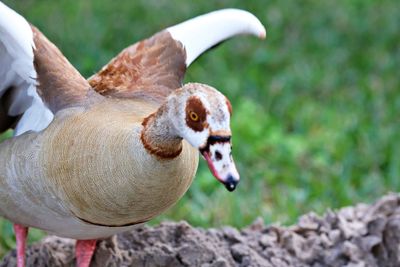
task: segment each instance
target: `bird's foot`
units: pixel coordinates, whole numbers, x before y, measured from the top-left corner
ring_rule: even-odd
[[[79,267],[89,267],[96,245],[97,240],[77,240],[75,249],[76,253],[76,257],[77,265]]]
[[[28,232],[28,227],[23,226],[18,224],[14,224],[14,230],[16,238],[17,252],[17,267],[25,267],[25,252],[26,240]]]

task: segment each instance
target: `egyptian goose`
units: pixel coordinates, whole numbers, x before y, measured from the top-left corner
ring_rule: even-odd
[[[228,99],[214,88],[203,84],[193,83],[181,85],[187,67],[204,51],[222,41],[239,34],[251,34],[265,38],[265,29],[256,17],[245,11],[230,9],[222,10],[203,15],[166,29],[145,40],[126,48],[98,73],[87,81],[74,68],[54,45],[37,29],[15,12],[0,2],[0,132],[13,127],[15,137],[0,143],[0,214],[13,222],[17,241],[18,266],[25,266],[24,248],[28,227],[35,227],[56,235],[77,239],[76,252],[78,265],[82,267],[89,264],[98,239],[128,230],[155,217],[176,203],[189,187],[195,175],[198,163],[198,150],[203,155],[212,173],[230,191],[234,190],[240,178],[231,155],[231,144],[230,117],[232,109]]]

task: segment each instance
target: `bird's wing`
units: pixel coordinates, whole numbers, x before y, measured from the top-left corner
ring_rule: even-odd
[[[199,16],[166,29],[145,40],[139,42],[125,49],[105,66],[96,74],[89,79],[90,85],[100,94],[113,97],[126,98],[142,96],[160,101],[173,90],[181,87],[186,69],[194,60],[204,52],[223,41],[239,34],[252,34],[264,39],[266,32],[262,24],[254,15],[246,11],[235,9],[224,9]]]
[[[155,35],[150,38],[137,43],[125,49],[105,66],[96,74],[89,79],[90,85],[99,93],[103,95],[121,98],[127,98],[144,96],[152,98],[157,101],[162,99],[173,89],[179,88],[185,73],[186,68],[185,63],[186,54],[182,45],[174,40],[168,32],[164,31]]]
[[[65,58],[61,53],[41,32],[31,25],[20,15],[0,2],[0,132],[15,126],[15,134],[18,135],[30,130],[39,131],[47,127],[58,110],[81,102],[86,96],[90,87],[88,83]]]

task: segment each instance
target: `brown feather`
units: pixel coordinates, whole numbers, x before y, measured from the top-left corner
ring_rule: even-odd
[[[162,114],[163,105],[158,111],[158,112],[150,114],[149,116],[143,119],[142,125],[144,129],[141,133],[140,139],[145,149],[151,154],[156,156],[160,159],[172,159],[178,156],[182,152],[182,148],[181,139],[179,138],[174,142],[168,142],[162,146],[156,144],[157,140],[150,140],[146,137],[149,130],[148,126],[152,120],[156,119],[156,117]]]
[[[107,65],[102,68],[102,70],[89,79],[90,85],[98,92],[103,95],[121,98],[143,98],[157,102],[161,102],[171,91],[181,87],[186,68],[185,62],[186,58],[186,53],[181,43],[175,41],[167,31],[163,31],[147,39],[133,45],[125,49]]]
[[[80,104],[86,100],[91,89],[89,84],[70,63],[62,54],[57,47],[46,38],[38,29],[31,25],[34,36],[34,41],[36,49],[34,49],[34,65],[37,73],[38,81],[38,85],[37,89],[38,93],[49,108],[54,113],[61,109]]]

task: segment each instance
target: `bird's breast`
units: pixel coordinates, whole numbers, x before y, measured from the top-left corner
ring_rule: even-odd
[[[56,128],[50,130],[43,151],[42,156],[46,164],[45,171],[46,182],[63,202],[63,206],[70,211],[72,215],[89,224],[108,226],[123,226],[140,223],[151,219],[172,206],[185,193],[192,181],[197,169],[198,161],[198,152],[183,140],[183,151],[176,157],[172,159],[160,159],[148,153],[144,148],[140,140],[141,118],[125,114],[104,113],[100,116],[89,113],[84,116],[72,116],[66,119]]]

